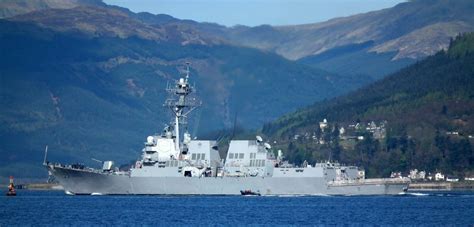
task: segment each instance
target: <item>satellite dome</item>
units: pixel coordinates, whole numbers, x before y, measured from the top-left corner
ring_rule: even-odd
[[[154,143],[154,139],[153,136],[148,136],[147,139],[147,143],[149,144],[153,144]]]

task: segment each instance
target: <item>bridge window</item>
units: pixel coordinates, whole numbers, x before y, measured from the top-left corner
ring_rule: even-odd
[[[234,154],[233,153],[229,153],[229,159],[233,159],[234,158]]]
[[[192,159],[191,157],[192,160],[196,160],[196,154],[194,152],[192,155]]]
[[[204,160],[205,160],[205,153],[202,153],[201,155],[201,159]]]
[[[244,157],[244,153],[240,153],[239,155],[239,159],[243,159]]]
[[[184,174],[185,177],[192,177],[192,172],[190,171],[185,171]]]

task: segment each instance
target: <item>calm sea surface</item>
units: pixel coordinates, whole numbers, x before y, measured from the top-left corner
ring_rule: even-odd
[[[165,225],[291,225],[363,224],[383,225],[387,224],[404,225],[423,225],[430,226],[461,225],[472,226],[474,222],[474,192],[416,193],[394,196],[359,196],[277,197],[205,196],[68,196],[60,191],[37,191],[19,190],[17,197],[0,196],[0,226],[25,225]]]

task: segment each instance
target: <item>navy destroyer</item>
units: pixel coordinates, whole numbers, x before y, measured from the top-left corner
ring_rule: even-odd
[[[283,160],[283,154],[280,150],[276,151],[258,135],[254,140],[231,140],[226,157],[222,159],[218,153],[217,141],[192,139],[190,134],[185,130],[180,134],[180,127],[190,113],[201,104],[199,100],[190,96],[196,89],[189,83],[189,64],[185,76],[176,81],[173,87],[168,86],[167,90],[172,98],[166,100],[165,106],[169,108],[174,116],[174,125],[166,127],[160,135],[153,135],[146,138],[140,159],[128,171],[121,171],[115,167],[113,161],[104,161],[101,169],[92,168],[81,165],[66,165],[58,163],[51,163],[46,161],[46,153],[44,164],[47,168],[51,176],[63,186],[67,194],[105,195],[118,194],[140,195],[144,194],[185,195],[239,195],[249,193],[261,195],[373,195],[398,194],[407,189],[410,180],[385,178],[373,179],[365,179],[364,171],[355,166],[346,166],[331,162],[317,163],[313,165],[305,164],[300,167],[294,166]]]

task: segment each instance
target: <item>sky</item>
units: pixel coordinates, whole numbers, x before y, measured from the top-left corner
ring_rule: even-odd
[[[228,26],[240,25],[255,26],[264,24],[275,25],[288,25],[312,23],[324,21],[337,17],[347,16],[390,7],[407,0],[104,0],[105,4],[116,5],[127,8],[134,12],[149,12],[155,14],[167,14],[180,19],[189,19],[201,22],[212,22]]]

